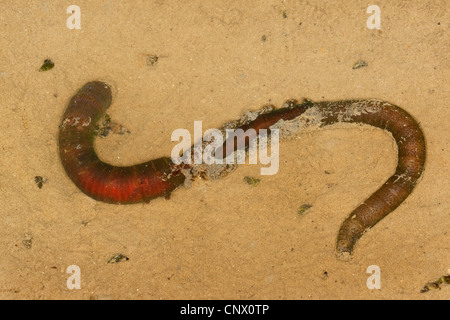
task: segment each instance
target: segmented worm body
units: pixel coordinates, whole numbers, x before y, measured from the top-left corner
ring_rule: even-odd
[[[423,133],[415,119],[401,108],[381,100],[346,100],[331,102],[315,102],[307,101],[300,104],[290,100],[287,107],[258,114],[254,119],[238,123],[236,129],[254,129],[258,134],[261,129],[296,126],[299,130],[310,127],[322,127],[339,123],[352,123],[367,124],[386,130],[391,133],[398,146],[398,163],[395,173],[374,193],[351,213],[342,224],[337,237],[336,250],[339,256],[344,258],[352,253],[355,244],[365,231],[372,227],[402,203],[412,191],[423,171],[425,159],[425,142]],[[136,165],[125,167],[113,166],[102,161],[98,157],[93,147],[95,125],[112,101],[110,86],[100,82],[89,82],[81,88],[71,100],[64,114],[59,135],[59,144],[62,163],[68,175],[81,191],[95,199],[111,203],[133,203],[147,201],[158,196],[167,196],[175,189],[184,183],[186,177],[182,172],[191,169],[193,165],[181,164],[176,166],[169,157],[161,158]],[[223,148],[223,155],[229,152],[229,142],[225,141]]]
[[[95,152],[93,144],[95,135],[94,130],[97,122],[110,105],[112,99],[110,87],[103,82],[89,82],[81,88],[75,96],[71,99],[63,117],[63,121],[60,127],[59,139],[60,155],[63,165],[68,175],[81,191],[95,199],[111,203],[133,203],[147,201],[153,198],[167,195],[185,181],[183,175],[173,175],[171,167],[172,163],[170,158],[159,158],[137,165],[125,167],[113,166],[100,160]]]

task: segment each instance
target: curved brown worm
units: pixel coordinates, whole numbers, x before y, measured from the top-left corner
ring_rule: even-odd
[[[371,125],[385,130],[391,133],[398,146],[398,163],[395,173],[374,193],[351,213],[342,224],[337,237],[336,250],[339,256],[344,257],[352,253],[356,241],[369,229],[400,205],[411,193],[422,173],[426,157],[424,135],[418,123],[404,110],[387,102],[376,100],[349,100],[330,102],[313,102],[309,101],[299,104],[292,100],[287,107],[259,114],[255,119],[236,125],[236,129],[254,129],[258,135],[260,130],[275,127],[284,121],[298,124],[300,129],[307,127],[321,127],[341,123],[355,123]],[[102,161],[98,157],[93,147],[95,125],[112,101],[110,86],[100,82],[89,82],[81,88],[71,100],[64,114],[59,134],[59,142],[61,161],[69,177],[87,195],[95,199],[111,203],[133,203],[147,201],[153,198],[168,195],[185,181],[185,176],[180,172],[193,166],[184,164],[176,165],[167,157],[157,159],[133,166],[123,167],[113,166]],[[222,155],[229,153],[228,142],[224,141]],[[249,136],[245,143],[248,148]]]
[[[280,120],[296,120],[307,127],[309,121],[316,122],[316,127],[322,127],[339,123],[355,123],[372,125],[390,132],[397,144],[398,150],[398,161],[395,173],[375,192],[351,213],[342,224],[337,237],[336,252],[340,258],[346,259],[352,252],[357,240],[369,229],[400,205],[411,193],[423,171],[426,157],[426,149],[424,135],[419,125],[413,117],[401,108],[384,101],[376,100],[345,100],[330,102],[308,102],[301,104],[295,104],[290,107],[276,110],[270,113],[261,115],[252,122],[241,127],[245,129],[253,127],[257,131],[274,125]]]

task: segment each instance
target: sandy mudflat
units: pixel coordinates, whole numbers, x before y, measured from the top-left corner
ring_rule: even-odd
[[[81,30],[71,30],[66,27],[67,1],[7,1],[0,12],[0,144],[2,155],[0,159],[0,298],[13,299],[450,299],[450,286],[420,294],[423,285],[444,275],[450,267],[450,213],[449,66],[449,1],[376,1],[381,9],[381,30],[367,29],[367,1],[117,1],[76,1],[81,10]],[[203,120],[203,129],[220,127],[225,122],[239,118],[245,110],[255,110],[270,102],[279,107],[288,98],[320,100],[379,98],[403,107],[421,123],[427,142],[427,160],[424,176],[408,200],[362,237],[350,262],[336,260],[333,249],[339,226],[348,214],[393,174],[396,164],[395,144],[387,132],[369,127],[338,127],[307,133],[280,145],[280,171],[274,176],[259,176],[261,165],[243,165],[227,177],[217,181],[196,180],[190,189],[177,189],[169,200],[159,198],[147,204],[121,206],[98,202],[81,193],[65,174],[58,155],[57,131],[68,101],[83,84],[91,80],[104,80],[113,86],[114,98],[109,114],[132,133],[123,135],[112,134],[96,142],[100,158],[117,165],[129,165],[170,154],[175,144],[170,141],[172,131],[180,127],[193,131],[194,120]],[[368,266],[377,264],[381,271],[381,289],[369,290],[366,285]],[[81,289],[68,290],[66,267],[77,264],[81,271]],[[53,70],[37,72],[46,58],[55,62]],[[252,187],[244,182],[244,176],[260,177],[260,184]],[[107,261],[118,252],[129,258],[115,264]],[[302,217],[296,212],[305,203],[313,206]],[[352,68],[359,59],[367,62],[367,66],[357,69]],[[34,177],[42,176],[45,182],[39,189]],[[152,66],[151,55],[160,57]]]

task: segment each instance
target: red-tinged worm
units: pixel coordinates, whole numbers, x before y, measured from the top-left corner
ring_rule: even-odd
[[[172,174],[172,162],[170,158],[159,158],[138,165],[123,167],[113,166],[102,161],[98,158],[93,146],[95,125],[111,103],[112,97],[110,87],[103,82],[89,82],[81,88],[78,92],[70,101],[67,109],[64,114],[59,134],[59,144],[61,161],[68,175],[81,191],[95,199],[110,203],[132,203],[148,201],[153,198],[168,195],[184,181],[184,176]]]
[[[398,146],[398,163],[395,173],[374,193],[351,213],[342,224],[337,237],[336,250],[338,257],[346,258],[351,254],[358,239],[369,229],[400,205],[412,191],[423,172],[426,154],[424,135],[418,123],[404,110],[387,102],[378,100],[349,100],[329,102],[313,102],[309,101],[299,104],[292,100],[283,108],[258,112],[251,120],[237,121],[233,128],[245,130],[254,129],[257,134],[263,129],[280,129],[287,134],[307,128],[318,128],[339,123],[354,123],[371,125],[385,130],[391,133]],[[111,203],[127,203],[146,202],[155,197],[166,196],[185,182],[187,176],[186,171],[197,176],[202,169],[194,165],[186,164],[175,165],[170,158],[160,158],[136,165],[125,167],[113,166],[103,162],[98,157],[93,147],[95,125],[112,101],[110,86],[100,82],[89,82],[80,89],[70,101],[60,127],[59,144],[62,163],[69,177],[87,195],[95,199]],[[222,147],[222,157],[233,151],[239,147],[233,143],[234,148],[229,148],[230,141],[225,141]],[[224,173],[229,168],[224,165],[218,169]],[[247,137],[245,143],[247,148],[251,137]]]

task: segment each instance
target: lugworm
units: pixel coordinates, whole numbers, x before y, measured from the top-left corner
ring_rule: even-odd
[[[291,99],[286,107],[258,113],[253,119],[240,122],[236,125],[236,129],[254,129],[258,135],[261,129],[276,128],[284,129],[289,128],[299,130],[306,128],[322,127],[340,123],[351,123],[366,124],[383,129],[391,133],[398,146],[398,161],[395,173],[374,193],[353,211],[343,223],[337,236],[336,251],[339,257],[346,258],[351,254],[358,239],[369,229],[400,205],[411,193],[424,169],[426,151],[424,135],[419,125],[411,115],[401,108],[387,102],[378,100],[348,100],[329,102],[316,102],[306,101],[300,104]],[[193,169],[193,165],[180,164],[176,166],[168,156],[140,164],[126,167],[113,166],[102,161],[98,157],[93,146],[95,125],[112,101],[111,89],[106,83],[95,81],[84,85],[70,101],[63,118],[59,133],[59,147],[62,164],[67,174],[80,190],[94,199],[110,203],[124,204],[129,203],[146,202],[156,197],[167,196],[187,179],[183,171]],[[223,144],[223,156],[229,151],[229,140]]]
[[[171,159],[165,157],[156,159],[137,165],[125,167],[113,166],[102,161],[98,157],[93,147],[95,125],[105,111],[110,105],[112,99],[110,87],[103,82],[89,82],[81,88],[78,92],[70,101],[67,109],[64,114],[59,133],[59,144],[61,161],[68,175],[81,191],[95,199],[111,203],[131,203],[147,201],[153,198],[168,195],[185,180],[183,175],[172,175]]]

